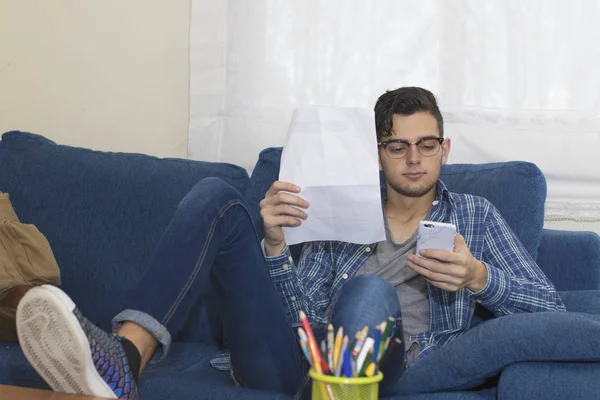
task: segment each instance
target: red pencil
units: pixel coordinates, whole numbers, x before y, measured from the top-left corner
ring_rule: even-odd
[[[313,362],[313,367],[317,373],[322,374],[324,373],[321,362],[322,358],[310,324],[306,315],[303,311],[299,312],[300,321],[306,334],[307,338],[307,344],[310,356]]]

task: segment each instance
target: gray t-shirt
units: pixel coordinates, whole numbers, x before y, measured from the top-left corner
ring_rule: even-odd
[[[378,243],[376,249],[359,270],[356,275],[367,274],[374,274],[389,282],[396,288],[401,308],[406,354],[406,365],[410,364],[416,357],[420,351],[420,345],[415,341],[411,342],[410,337],[429,330],[430,323],[429,300],[426,280],[420,275],[408,268],[408,254],[416,254],[416,245],[418,234],[416,233],[404,243],[398,244],[394,242],[385,217],[386,241]]]

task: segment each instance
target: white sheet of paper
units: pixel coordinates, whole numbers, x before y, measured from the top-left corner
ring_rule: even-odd
[[[293,115],[282,155],[279,180],[293,183],[301,187],[301,191],[298,195],[310,203],[310,207],[306,210],[308,217],[300,227],[284,228],[286,243],[290,245],[309,241],[330,240],[361,244],[368,244],[385,240],[385,232],[380,190],[378,160],[374,116],[372,110],[356,108],[319,107],[309,107],[296,110]]]

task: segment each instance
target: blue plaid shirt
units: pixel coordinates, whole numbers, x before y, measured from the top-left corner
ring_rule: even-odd
[[[473,256],[484,263],[487,270],[488,280],[486,285],[480,292],[472,292],[467,287],[452,293],[428,284],[428,292],[430,303],[430,330],[410,338],[422,346],[418,360],[456,338],[468,329],[477,303],[482,305],[497,317],[522,312],[566,310],[553,285],[545,276],[494,206],[484,198],[449,192],[443,182],[438,181],[435,202],[428,219],[437,222],[453,223],[463,236]],[[266,258],[271,277],[288,317],[293,327],[301,326],[298,315],[300,310],[304,311],[313,325],[327,324],[327,309],[345,282],[356,274],[359,269],[376,248],[377,244],[363,245],[332,241],[306,242],[298,263],[294,262],[287,246],[281,255]],[[229,354],[223,354],[210,363],[218,369],[227,369],[229,365]]]

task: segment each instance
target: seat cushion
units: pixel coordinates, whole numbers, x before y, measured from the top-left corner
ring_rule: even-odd
[[[196,343],[173,343],[171,351],[165,360],[158,364],[148,366],[142,375],[140,381],[140,388],[141,398],[145,400],[161,400],[165,399],[184,400],[292,400],[292,396],[276,393],[237,387],[233,385],[228,372],[218,371],[209,365],[209,360],[219,351],[214,347]],[[50,389],[47,385],[29,364],[16,343],[0,343],[0,384],[19,386],[42,389]],[[386,397],[385,400],[476,400],[495,399],[495,388],[477,391],[447,392]]]
[[[217,371],[209,365],[209,361],[218,351],[215,347],[196,343],[174,343],[167,358],[158,364],[148,366],[142,375],[140,381],[140,397],[145,400],[162,400],[166,399],[183,400],[287,400],[293,398],[287,395],[237,387],[233,384],[228,372]],[[20,386],[44,389],[50,389],[29,364],[16,343],[0,343],[0,384]]]
[[[600,315],[570,312],[539,312],[514,314],[493,319],[479,324],[443,347],[422,359],[416,360],[400,379],[397,389],[399,394],[413,394],[468,389],[481,385],[489,378],[497,375],[507,366],[521,362],[549,362],[553,361],[572,362],[600,362]],[[575,303],[572,298],[569,303]]]
[[[559,294],[567,310],[571,312],[587,313],[600,315],[600,290],[576,290],[572,291],[560,291]]]
[[[502,373],[498,386],[498,398],[510,400],[527,400],[536,399],[553,400],[576,399],[598,399],[600,395],[600,363],[563,363],[541,362],[530,362],[526,363],[518,363],[508,366]]]
[[[54,252],[62,273],[62,287],[92,321],[107,329],[113,316],[120,312],[130,290],[136,286],[139,278],[143,274],[157,244],[180,201],[199,180],[206,177],[220,177],[244,193],[249,185],[249,177],[245,170],[235,165],[175,159],[161,159],[147,155],[103,152],[59,145],[40,136],[21,132],[10,132],[3,135],[0,144],[0,191],[9,192],[16,212],[23,222],[35,224],[48,239]]]
[[[22,352],[18,343],[11,342],[11,343],[0,342],[0,374],[0,384],[27,387],[41,389],[49,389],[49,387],[30,365]]]
[[[234,385],[227,371],[218,371],[209,365],[209,361],[217,352],[216,348],[193,343],[175,343],[166,359],[160,363],[147,369],[142,376],[141,383],[141,398],[145,400],[159,400],[163,399],[186,400],[258,400],[262,399],[269,400],[291,400],[292,396],[283,394],[238,387]]]
[[[431,393],[411,395],[406,395],[391,397],[386,397],[382,400],[496,400],[496,388],[490,388],[481,390],[467,391],[447,392]]]

